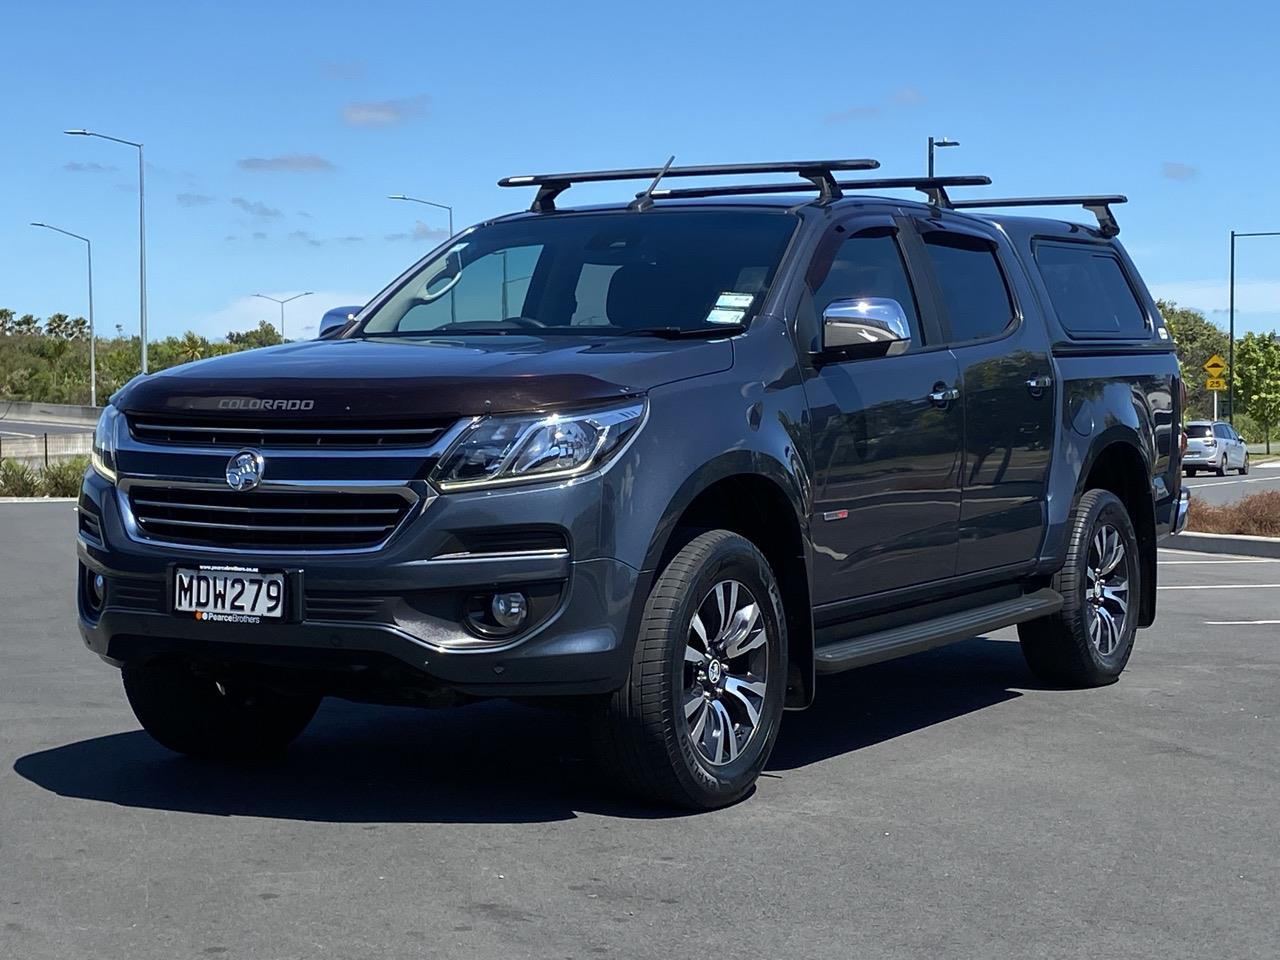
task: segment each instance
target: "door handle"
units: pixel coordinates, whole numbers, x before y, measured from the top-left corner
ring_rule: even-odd
[[[1043,374],[1039,374],[1030,378],[1026,382],[1026,386],[1033,396],[1038,397],[1047,389],[1052,385],[1052,377]]]
[[[945,406],[949,403],[958,399],[960,395],[959,389],[955,387],[949,387],[944,384],[939,382],[928,396],[931,403],[938,406]]]

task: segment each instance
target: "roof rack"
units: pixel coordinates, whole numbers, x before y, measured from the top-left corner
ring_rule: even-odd
[[[809,182],[799,189],[818,188],[821,200],[839,199],[841,193],[834,176],[835,171],[874,170],[881,165],[872,159],[837,159],[736,164],[728,164],[657,168],[639,168],[506,177],[498,181],[499,187],[538,186],[538,192],[529,209],[533,212],[547,212],[555,210],[555,197],[576,183],[633,180],[651,180],[678,177],[727,176],[779,173],[795,173]],[[657,196],[662,193],[653,189],[651,184],[650,195]]]
[[[1127,203],[1127,197],[1123,195],[1100,195],[1096,196],[1072,196],[968,199],[954,202],[950,205],[957,209],[1009,207],[1058,206],[1081,206],[1093,214],[1097,219],[1100,232],[1107,238],[1112,238],[1118,235],[1120,231],[1119,225],[1110,208],[1114,204]]]
[[[933,205],[948,207],[952,204],[945,190],[950,187],[990,185],[992,179],[983,175],[887,178],[851,181],[836,181],[836,187],[841,191],[851,190],[912,188],[927,193]],[[814,190],[814,182],[801,183],[749,184],[700,187],[654,189],[649,194],[655,199],[689,199],[719,196],[776,194]]]

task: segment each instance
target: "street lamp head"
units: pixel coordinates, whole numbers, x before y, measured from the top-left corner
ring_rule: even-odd
[[[388,195],[387,199],[398,200],[406,200],[410,199],[405,195],[399,194],[397,195]]]
[[[83,129],[69,129],[62,132],[67,135],[74,135],[87,136],[91,135],[90,131]]]
[[[934,139],[934,147],[951,147],[960,145],[959,141],[953,140],[946,137]]]
[[[34,227],[47,227],[48,225],[42,222],[31,222],[30,225]]]

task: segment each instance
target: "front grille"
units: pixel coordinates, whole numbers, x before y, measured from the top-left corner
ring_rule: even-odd
[[[343,425],[332,420],[210,420],[146,415],[128,417],[132,437],[140,442],[189,446],[352,449],[417,448],[432,446],[452,425],[453,421],[378,422],[376,426]]]
[[[164,486],[135,486],[129,490],[129,501],[140,534],[147,539],[198,546],[252,550],[343,550],[375,547],[385,541],[413,506],[397,493],[257,490],[247,492]]]

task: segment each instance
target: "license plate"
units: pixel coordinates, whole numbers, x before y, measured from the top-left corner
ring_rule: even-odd
[[[285,610],[285,591],[284,574],[262,572],[254,568],[224,567],[202,567],[197,569],[178,568],[175,573],[174,596],[174,612],[194,614],[197,620],[243,623],[257,623],[263,618],[282,618]]]

